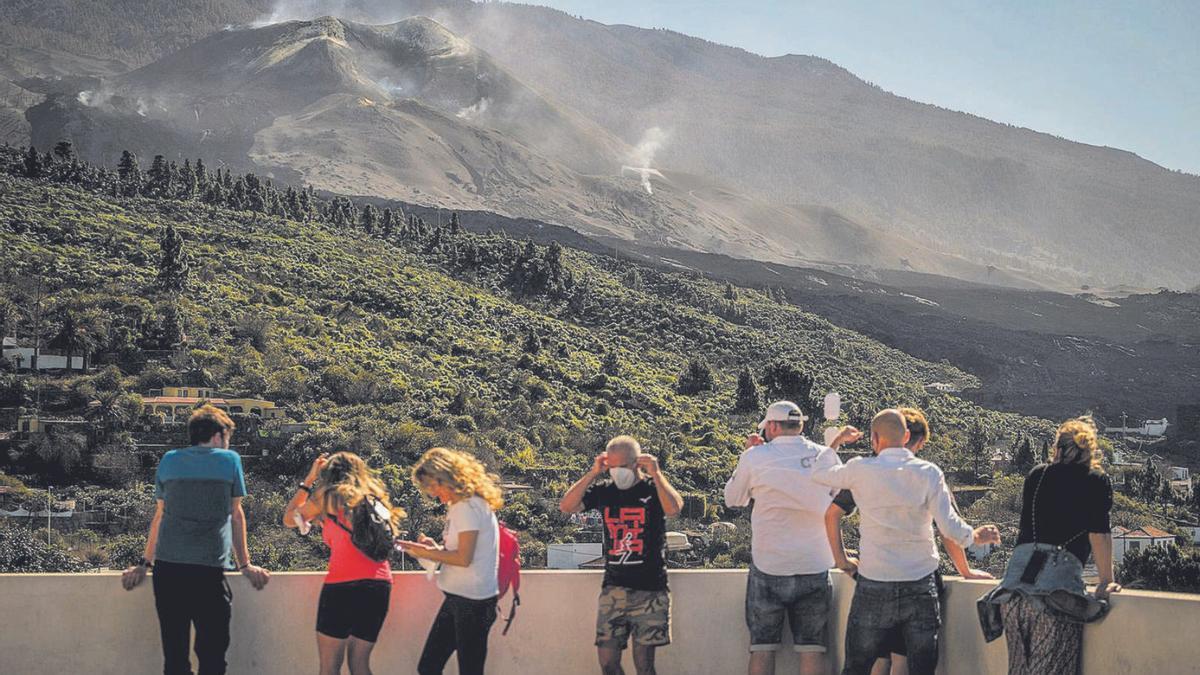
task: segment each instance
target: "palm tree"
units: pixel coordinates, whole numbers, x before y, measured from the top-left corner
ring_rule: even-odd
[[[71,370],[74,354],[81,352],[83,357],[82,370],[86,371],[89,355],[98,343],[99,325],[97,316],[79,313],[69,308],[64,308],[61,313],[60,329],[47,345],[52,348],[66,351],[66,370]]]

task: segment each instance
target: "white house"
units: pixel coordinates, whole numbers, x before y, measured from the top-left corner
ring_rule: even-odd
[[[1112,527],[1113,551],[1114,562],[1121,563],[1126,552],[1141,550],[1153,546],[1167,546],[1175,541],[1174,535],[1152,526],[1147,525],[1132,530],[1118,526]]]
[[[4,337],[0,346],[0,355],[12,362],[20,369],[28,369],[32,367],[33,348],[26,348],[18,347],[15,339],[11,337]],[[46,349],[41,349],[38,356],[38,370],[68,370],[67,358],[65,355],[59,355],[48,353]],[[84,360],[82,356],[71,356],[70,369],[83,370]]]
[[[1123,433],[1134,434],[1151,437],[1161,437],[1165,435],[1167,429],[1170,424],[1166,418],[1154,420],[1145,420],[1140,427],[1105,427],[1105,433]]]

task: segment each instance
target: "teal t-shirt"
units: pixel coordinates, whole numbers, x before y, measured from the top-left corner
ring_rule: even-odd
[[[199,447],[172,450],[165,454],[158,466],[155,482],[156,498],[164,501],[164,511],[159,530],[155,558],[164,561],[226,568],[230,567],[232,549],[231,500],[246,495],[245,481],[240,457],[237,453],[226,449]]]

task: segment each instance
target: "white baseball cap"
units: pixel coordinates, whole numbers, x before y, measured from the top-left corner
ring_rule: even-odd
[[[760,431],[764,430],[767,423],[772,421],[783,422],[797,422],[802,423],[808,419],[797,405],[789,401],[779,401],[770,405],[767,409],[763,419],[759,423],[758,428]]]

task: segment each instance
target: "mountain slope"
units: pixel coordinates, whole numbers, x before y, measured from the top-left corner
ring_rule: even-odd
[[[660,150],[659,163],[679,170],[702,173],[781,203],[828,207],[872,229],[887,229],[925,243],[929,248],[1018,273],[1072,280],[1076,283],[1192,286],[1200,276],[1190,261],[1191,253],[1200,249],[1200,178],[1171,172],[1124,151],[1085,145],[904,99],[876,88],[822,58],[793,55],[769,58],[668,31],[604,25],[543,7],[444,0],[406,0],[401,4],[364,3],[362,12],[376,18],[405,12],[429,14],[493,55],[513,72],[632,142],[649,126],[671,126],[671,141]],[[894,257],[880,266],[899,267]]]
[[[685,242],[691,247],[788,262],[844,262],[954,276],[978,282],[1077,289],[1080,285],[1191,288],[1200,280],[1189,255],[1200,247],[1200,179],[1162,169],[1127,152],[1080,144],[903,99],[876,88],[824,59],[792,55],[770,58],[667,31],[601,25],[542,7],[460,0],[273,3],[275,19],[335,10],[370,23],[390,22],[420,13],[431,17],[489,56],[489,62],[526,85],[528,95],[545,102],[569,131],[538,147],[536,129],[522,128],[517,117],[495,127],[573,169],[593,154],[553,153],[548,149],[579,142],[611,151],[638,145],[651,128],[666,132],[651,167],[668,174],[696,176],[753,204],[730,215],[739,221]],[[207,33],[219,15],[234,23],[265,14],[265,2],[225,0],[199,10],[160,0],[147,16],[129,12],[134,36],[159,29],[170,46]],[[85,18],[82,10],[60,1],[44,5],[20,1],[7,11],[13,26],[30,26],[29,36],[12,30],[15,45],[57,29],[64,42],[127,57],[133,48],[113,36],[92,35],[82,43],[70,24],[56,28],[48,16]],[[223,160],[236,161],[251,146],[254,129],[206,127]],[[794,248],[837,235],[817,213],[833,213],[835,222],[852,224],[859,246],[814,246],[797,256]],[[731,231],[748,229],[759,235],[773,226],[787,236],[769,235],[767,251]],[[479,112],[484,96],[453,110],[433,99],[422,101],[447,114]],[[15,139],[26,133],[10,107],[6,126]],[[86,13],[104,26],[116,15],[108,7]],[[130,62],[143,63],[160,47],[148,48],[137,38],[141,50]],[[664,241],[687,229],[677,224],[661,233]],[[182,151],[196,155],[198,128]],[[650,214],[636,213],[649,229],[659,227]],[[619,164],[606,166],[605,175],[618,175]],[[208,112],[220,121],[219,101]],[[49,131],[36,141],[58,141]],[[695,203],[692,208],[704,212],[712,205]]]

